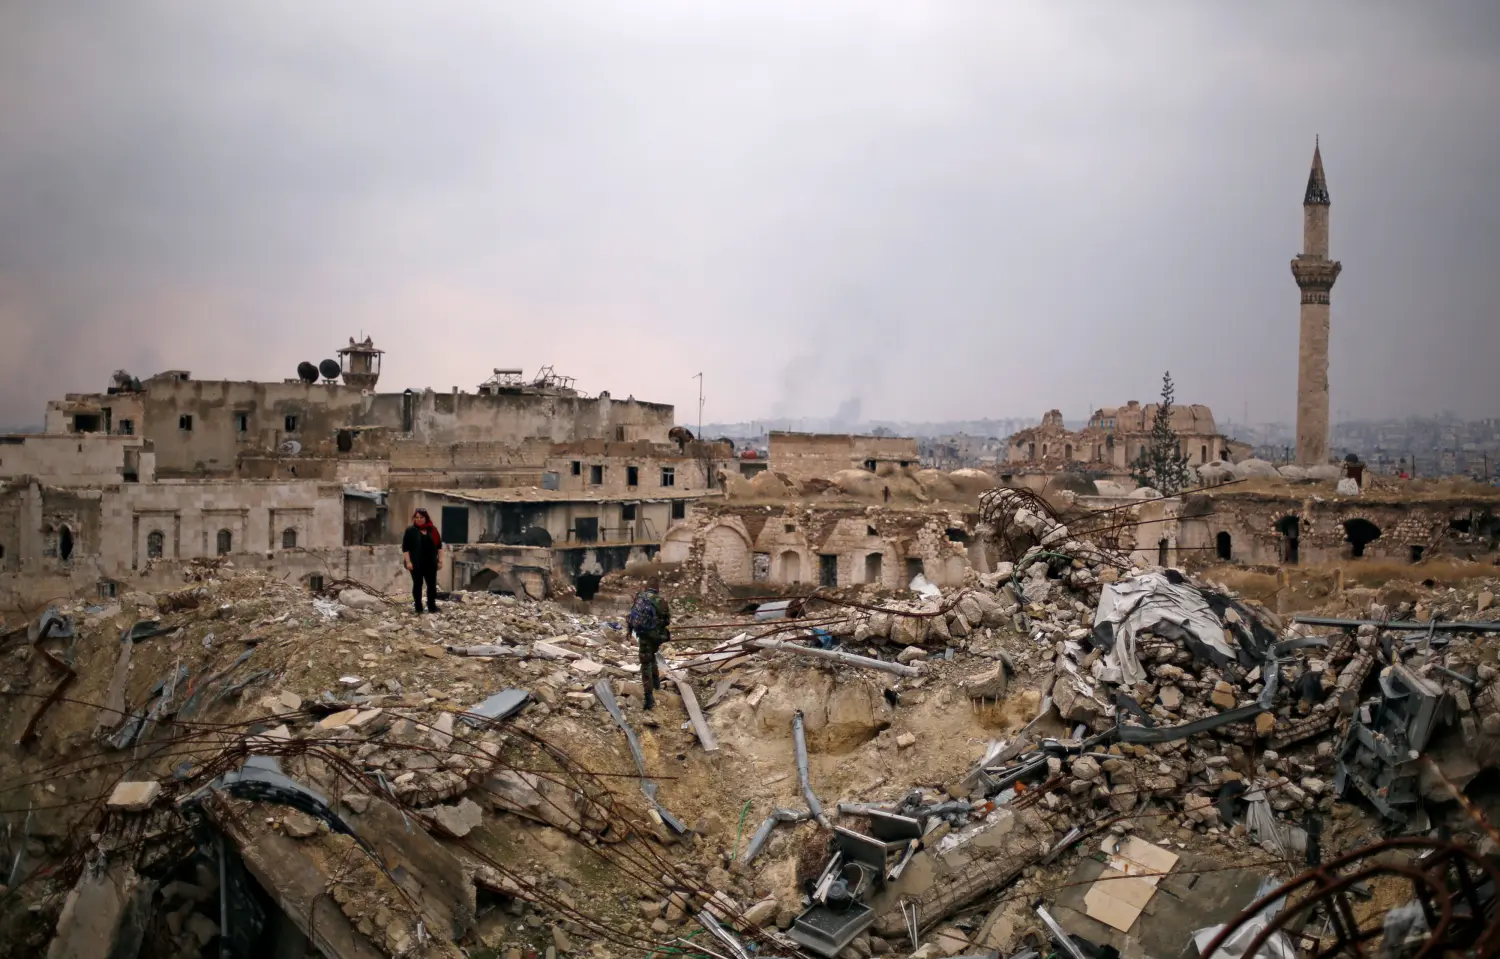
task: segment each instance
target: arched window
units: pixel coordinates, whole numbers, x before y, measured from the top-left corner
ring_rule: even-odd
[[[288,528],[283,531],[281,543],[283,549],[292,549],[297,547],[297,531],[293,528]]]
[[[218,555],[225,555],[231,552],[232,546],[232,534],[230,530],[226,529],[221,529],[217,534],[217,539],[216,546]]]
[[[1206,445],[1203,445],[1200,452],[1201,462],[1205,463],[1209,462],[1208,457],[1208,449]]]
[[[150,559],[161,558],[164,552],[164,534],[158,530],[153,530],[147,535],[146,547],[147,557]]]

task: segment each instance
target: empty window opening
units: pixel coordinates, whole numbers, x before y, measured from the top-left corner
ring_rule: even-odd
[[[234,415],[235,428],[237,433],[247,433],[249,430],[249,413],[245,412],[236,412]]]
[[[870,553],[865,558],[865,583],[876,584],[882,583],[883,565],[883,553]]]
[[[1042,456],[1045,458],[1048,454],[1049,448],[1047,443],[1042,443]]]
[[[582,467],[581,461],[576,461],[571,461],[570,468],[572,476],[580,476]]]
[[[1299,562],[1300,530],[1300,518],[1294,514],[1290,514],[1277,521],[1276,530],[1283,537],[1282,550],[1282,557],[1284,562],[1288,564],[1295,564]]]
[[[164,544],[165,540],[164,535],[161,531],[152,531],[147,535],[146,547],[146,551],[148,559],[162,558],[164,551]]]
[[[621,508],[621,515],[622,521],[635,521],[637,518],[637,504],[624,504]]]
[[[292,549],[296,548],[298,539],[297,532],[294,528],[288,528],[283,531],[281,539],[281,545],[283,549]]]
[[[297,432],[299,423],[297,415],[289,415],[284,418],[284,426],[285,432],[292,433]]]
[[[604,469],[603,465],[590,465],[589,481],[591,485],[602,485],[603,481]]]
[[[192,431],[193,427],[193,416],[190,414],[181,414],[179,417],[179,431]]]
[[[309,574],[308,579],[308,587],[311,592],[319,593],[323,591],[325,587],[324,577],[320,574]]]
[[[1472,525],[1471,518],[1467,517],[1463,518],[1450,520],[1448,526],[1450,531],[1466,534],[1470,532]]]
[[[232,534],[230,530],[226,529],[222,529],[218,531],[216,539],[216,553],[221,556],[229,554],[232,549]]]
[[[1202,445],[1200,452],[1200,463],[1208,463],[1208,450],[1206,445]]]
[[[1225,561],[1229,561],[1232,557],[1232,540],[1231,535],[1226,531],[1220,531],[1216,537],[1216,552],[1219,559]]]
[[[795,524],[788,523],[784,525],[784,532],[789,533],[795,533],[796,529]]]
[[[59,556],[64,562],[70,560],[74,547],[74,538],[71,529],[65,525],[61,527],[59,538]]]
[[[826,587],[837,587],[837,555],[819,554],[819,585]]]
[[[1158,556],[1157,565],[1164,567],[1168,565],[1169,551],[1169,541],[1164,538],[1158,541]]]
[[[5,555],[5,549],[3,544],[0,544],[0,560],[3,560]]]
[[[873,459],[866,459],[864,462],[864,469],[871,472],[875,472],[877,467],[877,461]]]
[[[867,525],[867,536],[874,537],[878,537],[879,533],[875,527]]]
[[[92,432],[98,432],[100,429],[101,417],[98,415],[83,415],[81,414],[74,417],[74,431],[79,433]]]
[[[685,519],[686,514],[686,502],[682,500],[674,500],[671,505],[671,518],[675,520]]]
[[[336,435],[336,447],[339,452],[344,453],[352,452],[354,434],[352,430],[340,430]]]
[[[626,484],[630,487],[635,487],[639,485],[639,468],[635,466],[627,466],[626,471]]]
[[[661,487],[675,487],[675,467],[661,467]]]
[[[1028,458],[1034,460],[1037,453],[1036,445],[1034,442],[1029,444],[1028,453]]]
[[[1350,558],[1359,558],[1364,556],[1366,546],[1380,537],[1381,533],[1380,528],[1368,520],[1361,518],[1354,518],[1345,522],[1344,527],[1346,535],[1346,540],[1350,545]]]
[[[960,528],[948,528],[946,531],[946,537],[949,541],[963,543],[969,543],[969,536],[967,532]]]
[[[111,581],[99,581],[97,588],[99,599],[104,600],[114,599],[117,594],[117,584]]]
[[[134,422],[130,419],[123,419],[119,421],[119,435],[134,435]]]
[[[1425,549],[1425,545],[1414,544],[1409,547],[1410,555],[1410,561],[1414,564],[1422,560]]]

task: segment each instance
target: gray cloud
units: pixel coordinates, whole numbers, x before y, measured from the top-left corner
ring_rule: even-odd
[[[1300,201],[1314,133],[1321,133],[1333,200],[1333,252],[1346,266],[1334,296],[1332,404],[1349,415],[1500,414],[1492,357],[1500,354],[1500,187],[1500,8],[1492,3],[1270,3],[1251,6],[842,2],[704,5],[683,0],[539,4],[335,2],[64,4],[18,0],[0,7],[0,317],[10,348],[0,358],[0,423],[38,422],[45,398],[103,386],[111,369],[186,367],[205,377],[278,378],[363,331],[388,349],[385,386],[474,387],[494,366],[555,364],[590,389],[673,402],[691,419],[702,369],[709,421],[860,410],[866,417],[924,419],[1038,414],[1150,397],[1170,367],[1181,399],[1264,420],[1292,416],[1297,298],[1286,263],[1300,246]]]

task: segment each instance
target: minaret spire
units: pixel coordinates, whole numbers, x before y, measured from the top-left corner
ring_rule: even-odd
[[[1304,200],[1304,205],[1331,205],[1321,157],[1319,140],[1315,135],[1315,148]]]

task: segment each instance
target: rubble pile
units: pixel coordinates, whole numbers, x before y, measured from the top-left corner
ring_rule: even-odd
[[[790,955],[794,945],[831,957],[1015,950],[1028,932],[1057,940],[1033,902],[1079,882],[1071,873],[1100,855],[1117,871],[1194,856],[1282,875],[1392,831],[1469,833],[1450,798],[1500,762],[1500,664],[1492,624],[1495,583],[1343,591],[1321,617],[1281,618],[1223,588],[1173,570],[1140,568],[1018,500],[1005,528],[1026,541],[1018,556],[948,596],[918,580],[911,599],[876,605],[769,603],[756,616],[694,615],[691,598],[675,597],[674,636],[662,664],[670,694],[643,710],[637,648],[618,617],[495,594],[452,594],[438,616],[420,616],[356,583],[336,582],[321,596],[255,573],[202,569],[182,590],[58,606],[4,637],[4,730],[21,775],[4,794],[6,883],[0,938],[21,956],[54,940],[106,955],[137,937],[163,956],[238,955],[279,920],[316,933],[308,954],[453,956],[517,948],[547,954],[633,955],[701,931],[730,954],[754,941],[758,955]],[[1141,914],[1113,903],[1115,929],[1123,934]],[[242,909],[262,926],[222,920]]]

